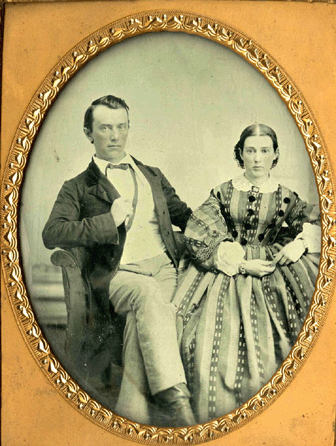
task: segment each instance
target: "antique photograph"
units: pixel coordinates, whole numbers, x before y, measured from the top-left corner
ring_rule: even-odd
[[[19,210],[20,247],[25,285],[39,325],[53,352],[67,371],[89,395],[109,410],[132,421],[148,425],[173,427],[190,426],[210,421],[236,409],[259,391],[280,367],[296,341],[309,309],[318,274],[321,248],[321,229],[319,199],[314,174],[304,141],[291,114],[277,92],[257,70],[232,50],[202,37],[180,33],[160,32],[130,38],[104,51],[85,65],[63,89],[48,113],[31,151],[24,177]]]

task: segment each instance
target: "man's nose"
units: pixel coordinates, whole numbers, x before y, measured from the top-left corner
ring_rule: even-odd
[[[119,136],[119,133],[117,129],[111,129],[110,135],[110,139],[113,140],[117,140]]]

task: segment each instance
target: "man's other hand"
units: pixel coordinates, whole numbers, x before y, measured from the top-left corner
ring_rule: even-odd
[[[131,201],[122,197],[120,197],[115,200],[114,201],[111,207],[111,213],[117,227],[123,223],[127,217],[131,216],[133,212],[132,205]]]

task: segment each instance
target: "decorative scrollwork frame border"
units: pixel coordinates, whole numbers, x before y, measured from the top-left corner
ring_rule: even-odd
[[[243,425],[267,407],[291,382],[309,355],[327,314],[333,292],[332,279],[335,269],[336,242],[334,189],[329,162],[324,142],[314,117],[301,93],[287,74],[266,51],[242,33],[227,25],[203,16],[173,11],[152,11],[130,16],[101,28],[83,40],[64,56],[44,80],[29,104],[16,132],[4,171],[1,190],[1,253],[2,265],[8,293],[16,320],[26,342],[36,361],[55,388],[78,410],[95,423],[115,434],[137,442],[150,443],[164,442],[169,443],[200,443],[220,437]],[[319,193],[322,216],[322,248],[319,274],[310,310],[293,349],[269,382],[253,397],[242,406],[231,413],[205,424],[177,429],[141,425],[123,418],[104,408],[79,387],[51,352],[48,344],[42,334],[29,301],[23,279],[18,242],[18,211],[20,191],[28,156],[46,114],[62,89],[78,70],[99,53],[115,44],[133,36],[162,31],[183,32],[204,37],[219,43],[233,50],[255,67],[277,91],[295,120],[305,142],[314,172]]]

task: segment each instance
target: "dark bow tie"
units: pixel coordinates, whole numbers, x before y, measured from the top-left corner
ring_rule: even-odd
[[[117,164],[108,163],[105,170],[105,174],[107,177],[107,171],[109,168],[112,169],[119,169],[126,170],[131,166],[127,163],[123,163]]]
[[[112,169],[114,168],[126,170],[129,168],[129,164],[128,163],[124,163],[116,164],[109,163],[107,166],[107,168],[111,168]]]

